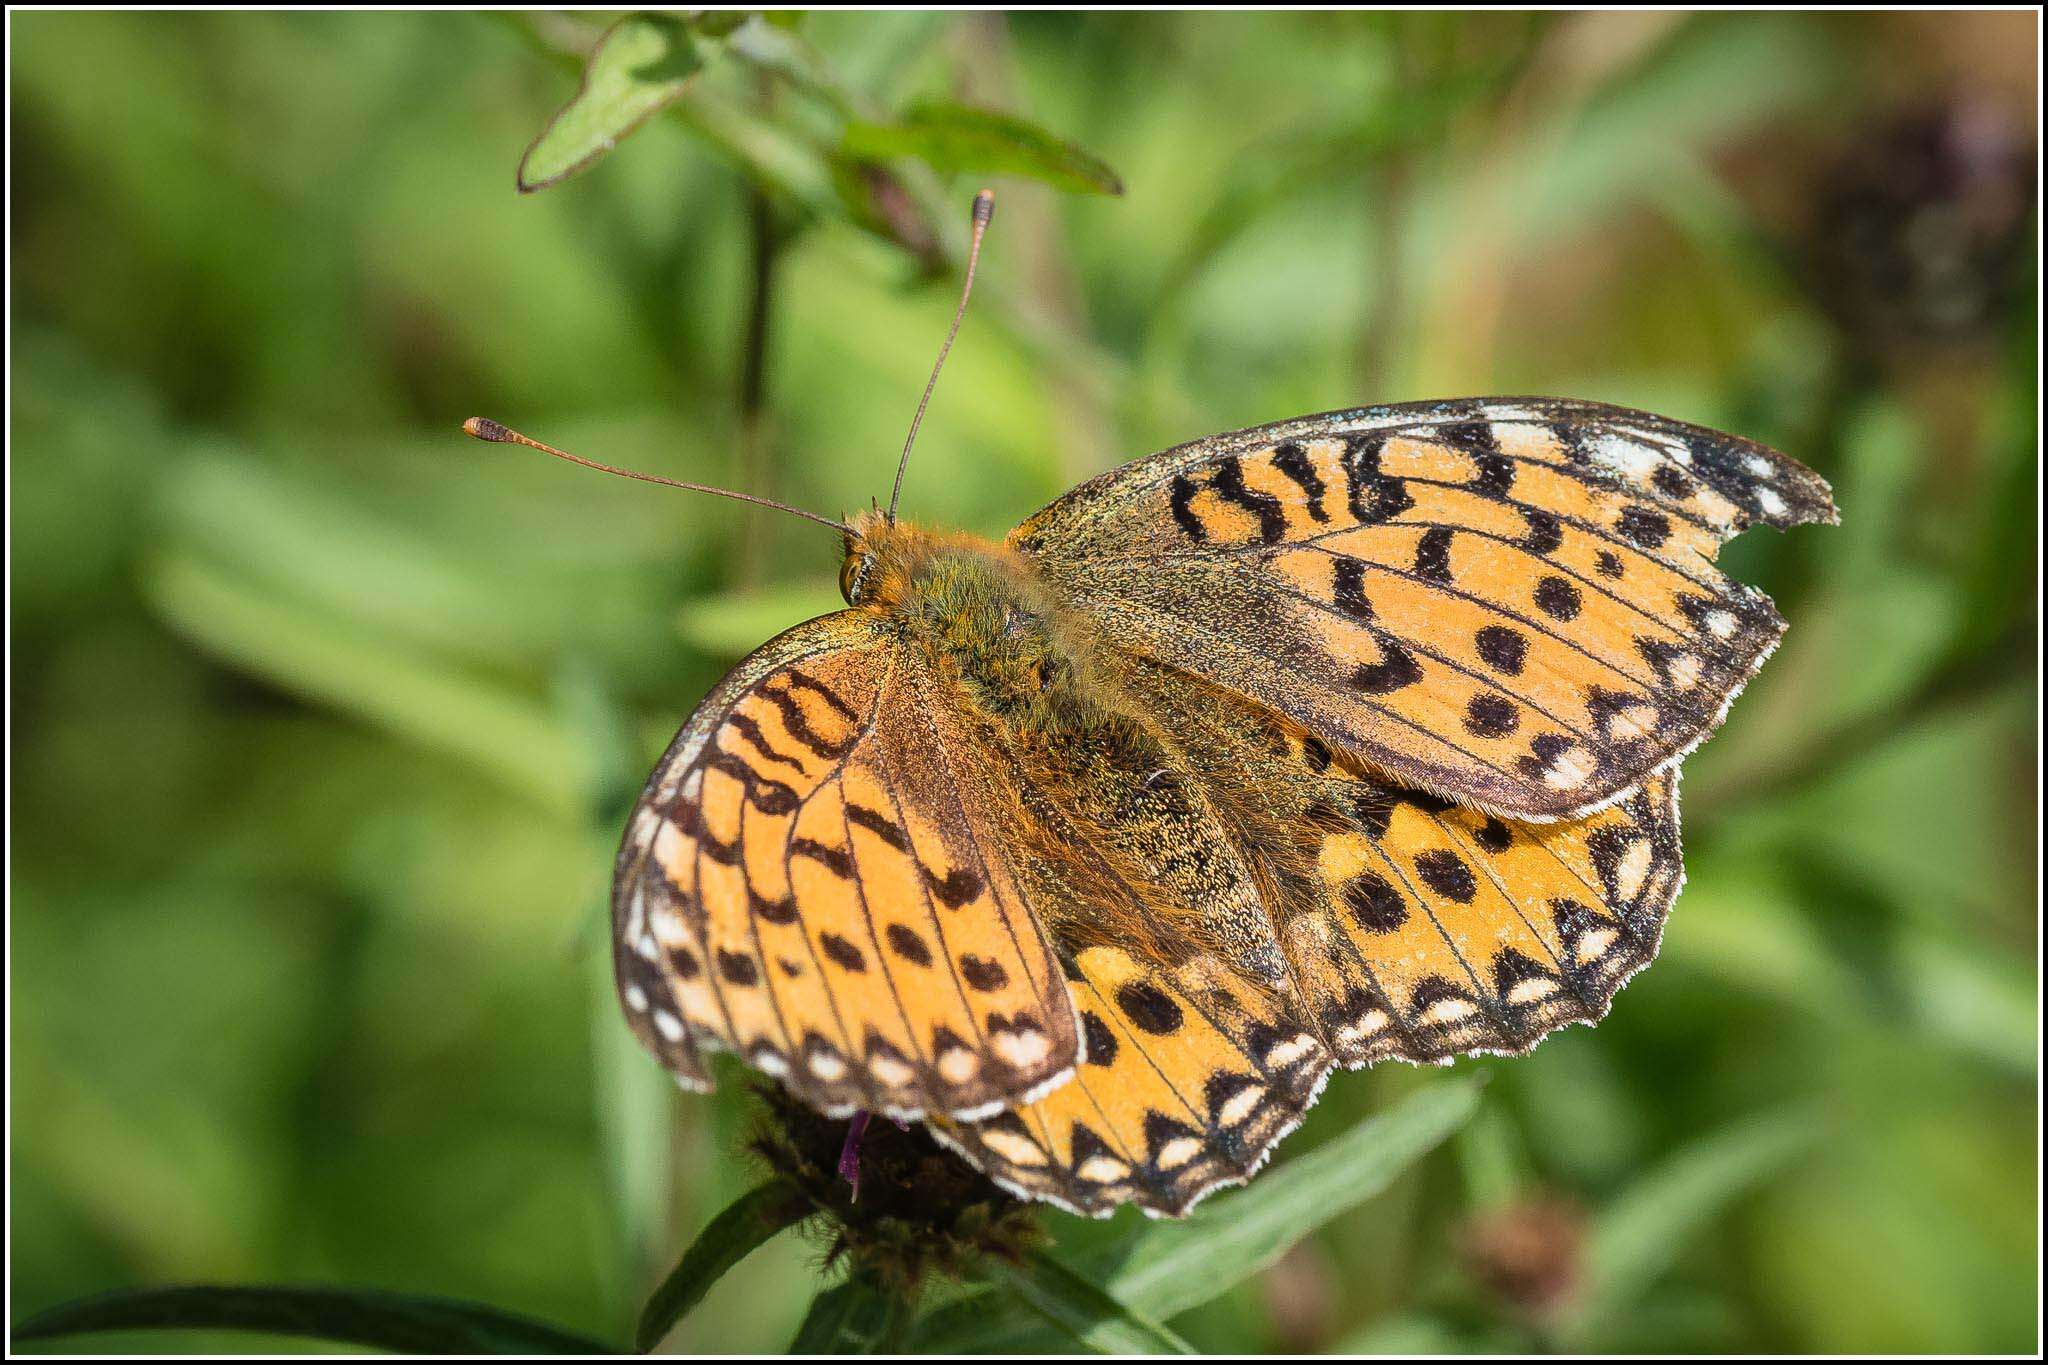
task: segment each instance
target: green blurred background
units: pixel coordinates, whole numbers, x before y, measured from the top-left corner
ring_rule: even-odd
[[[460,420],[480,411],[586,455],[840,511],[879,495],[954,299],[961,219],[980,176],[905,170],[947,246],[915,255],[788,184],[693,115],[656,118],[588,172],[532,197],[513,189],[520,150],[567,97],[598,16],[13,13],[11,1292],[17,1316],[98,1289],[197,1280],[360,1284],[478,1298],[615,1339],[675,1250],[748,1182],[738,1089],[684,1098],[629,1043],[608,986],[603,904],[621,800],[720,670],[774,630],[835,603],[836,545],[814,527],[462,440]],[[1528,391],[1629,403],[1766,440],[1834,481],[1844,525],[1746,536],[1726,556],[1792,620],[1787,642],[1684,774],[1689,877],[1658,961],[1597,1031],[1574,1029],[1490,1073],[1480,1117],[1399,1184],[1176,1327],[1204,1349],[2030,1350],[2034,1343],[2037,1179],[2035,15],[952,15],[816,13],[797,32],[872,110],[938,95],[1017,113],[1101,156],[1125,183],[1117,198],[1006,178],[972,313],[908,474],[908,514],[995,535],[1085,474],[1207,432],[1362,402]],[[779,1349],[815,1285],[816,1248],[786,1237],[746,1261],[670,1339],[674,1350]],[[781,134],[813,181],[834,130],[800,88],[713,70],[704,91]],[[1283,1162],[1429,1079],[1393,1066],[1336,1080]],[[757,222],[775,230],[759,419],[740,416]]]

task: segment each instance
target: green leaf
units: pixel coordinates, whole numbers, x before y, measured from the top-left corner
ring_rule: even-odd
[[[1141,1228],[1132,1252],[1109,1280],[1109,1291],[1138,1310],[1166,1318],[1201,1304],[1270,1266],[1302,1238],[1380,1192],[1473,1117],[1478,1105],[1479,1082],[1468,1079],[1430,1085],[1387,1111],[1262,1176],[1242,1190],[1212,1200],[1184,1220]]]
[[[675,100],[704,63],[687,25],[674,17],[633,13],[612,26],[589,54],[578,93],[555,115],[522,157],[518,172],[518,189],[530,193],[550,186],[588,167],[656,112]]]
[[[1073,192],[1121,195],[1124,187],[1114,172],[1097,157],[1029,122],[1004,114],[950,103],[930,102],[914,106],[895,124],[853,123],[846,128],[844,147],[851,156],[872,160],[905,156],[918,158],[942,173],[969,172],[1021,175]]]
[[[728,1270],[777,1233],[797,1223],[812,1211],[800,1192],[786,1182],[778,1180],[764,1184],[732,1203],[712,1220],[646,1302],[635,1330],[635,1348],[644,1353],[654,1350],[678,1321],[698,1304],[713,1284]]]
[[[899,1349],[914,1305],[886,1289],[870,1277],[856,1274],[845,1282],[816,1296],[787,1353],[794,1355],[826,1355],[896,1353]]]
[[[110,1293],[74,1301],[35,1315],[13,1329],[15,1342],[92,1332],[141,1329],[229,1329],[318,1338],[410,1354],[614,1354],[615,1347],[552,1325],[472,1302],[371,1290],[213,1286],[182,1286]]]
[[[1262,1175],[1244,1189],[1213,1199],[1184,1220],[1132,1223],[1129,1232],[1062,1259],[1089,1284],[1097,1284],[1131,1312],[1159,1322],[1208,1301],[1276,1262],[1296,1242],[1376,1195],[1468,1121],[1478,1107],[1479,1081],[1469,1078],[1430,1085],[1331,1141]],[[1049,1347],[1034,1316],[982,1294],[969,1296],[931,1315],[916,1334],[919,1349],[977,1351]]]
[[[557,813],[582,817],[592,788],[590,761],[543,707],[495,682],[254,585],[190,553],[174,551],[144,563],[141,580],[145,595],[168,626],[208,652],[305,698],[358,714],[410,740],[460,757]]]
[[[1684,1252],[1702,1227],[1740,1195],[1783,1169],[1819,1140],[1823,1125],[1812,1112],[1802,1109],[1751,1116],[1687,1146],[1610,1203],[1594,1221],[1586,1246],[1586,1290],[1578,1319],[1582,1328],[1629,1305]]]
[[[1028,1256],[1021,1266],[993,1260],[989,1266],[994,1279],[1046,1320],[1085,1345],[1104,1354],[1194,1354],[1193,1348],[1170,1329],[1142,1314],[1051,1257],[1039,1253]]]

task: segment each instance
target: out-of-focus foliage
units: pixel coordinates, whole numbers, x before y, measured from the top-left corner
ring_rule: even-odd
[[[1658,961],[1601,1024],[1453,1074],[1486,1074],[1471,1121],[1376,1194],[1257,1251],[1220,1298],[1154,1285],[1126,1301],[1201,1350],[2029,1350],[2035,1342],[2036,544],[2034,16],[2022,14],[947,15],[822,13],[705,38],[754,55],[711,65],[617,151],[541,195],[514,192],[520,152],[574,94],[583,16],[33,13],[12,15],[12,1299],[18,1314],[105,1289],[172,1282],[357,1284],[477,1300],[618,1343],[684,1244],[748,1187],[745,1086],[683,1098],[630,1043],[612,1003],[602,907],[619,810],[670,732],[738,652],[833,599],[836,547],[814,526],[589,474],[457,433],[479,411],[583,454],[839,511],[880,494],[946,319],[973,176],[1015,169],[942,128],[928,162],[902,159],[938,111],[1005,111],[1115,169],[1121,199],[1002,177],[981,292],[932,409],[905,492],[910,515],[992,534],[1109,463],[1209,432],[1347,404],[1493,392],[1563,393],[1650,408],[1769,441],[1835,481],[1843,526],[1745,537],[1728,555],[1793,621],[1787,643],[1684,773],[1689,877]],[[852,1286],[810,1307],[817,1247],[785,1234],[723,1277],[665,1343],[689,1351],[883,1338]],[[1268,1178],[1441,1081],[1387,1067],[1337,1079]],[[777,227],[758,421],[741,411],[758,188]],[[1047,1220],[1061,1263],[1144,1272],[1133,1216]]]

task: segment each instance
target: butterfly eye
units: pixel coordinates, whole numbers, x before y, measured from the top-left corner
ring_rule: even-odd
[[[839,583],[843,599],[851,606],[858,604],[869,571],[870,556],[864,553],[848,556],[842,564]]]

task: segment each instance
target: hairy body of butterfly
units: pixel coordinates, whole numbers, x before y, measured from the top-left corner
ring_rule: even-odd
[[[1652,958],[1681,878],[1675,763],[1712,728],[1784,630],[1770,602],[1712,566],[1719,542],[1751,522],[1833,520],[1827,486],[1800,465],[1751,443],[1627,410],[1547,400],[1470,400],[1328,414],[1201,441],[1112,471],[1055,502],[998,544],[865,516],[852,524],[842,578],[849,609],[793,629],[742,662],[690,719],[651,779],[619,853],[614,912],[620,992],[634,1030],[687,1086],[707,1085],[702,1049],[732,1049],[828,1115],[865,1108],[917,1120],[1010,1190],[1094,1214],[1126,1202],[1178,1214],[1211,1188],[1247,1179],[1337,1066],[1523,1050],[1560,1024],[1599,1019],[1622,981]]]

